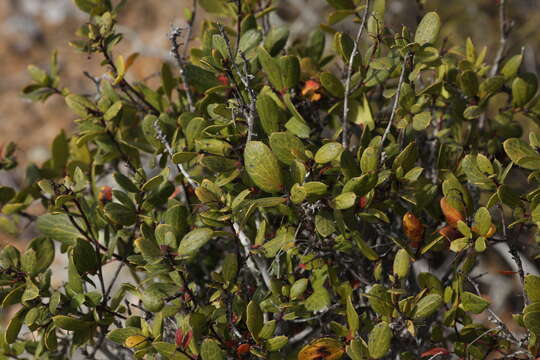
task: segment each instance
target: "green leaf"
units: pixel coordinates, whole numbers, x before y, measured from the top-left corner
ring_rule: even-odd
[[[472,70],[467,70],[460,74],[458,78],[459,84],[464,93],[468,97],[473,97],[477,95],[479,88],[479,82],[477,74]]]
[[[137,335],[142,335],[142,330],[138,328],[134,327],[128,327],[124,328],[114,329],[107,334],[107,339],[108,339],[118,344],[123,344],[126,339],[130,336]]]
[[[391,301],[390,295],[384,286],[380,284],[375,284],[369,291],[367,295],[371,307],[379,316],[390,316],[393,311],[393,307]]]
[[[111,221],[117,224],[125,226],[129,226],[135,224],[137,216],[133,209],[127,207],[118,203],[111,202],[106,204],[104,208],[104,212]]]
[[[374,147],[370,146],[365,149],[362,154],[360,161],[360,166],[363,173],[367,173],[378,170],[377,169],[378,163],[378,150]]]
[[[44,214],[37,219],[37,229],[44,235],[51,239],[56,240],[68,245],[73,244],[76,239],[83,237],[77,229],[70,221],[67,215],[59,214]]]
[[[509,158],[515,163],[521,167],[532,170],[540,170],[540,155],[529,144],[522,140],[517,138],[511,138],[506,140],[503,144],[504,149]]]
[[[270,82],[274,88],[280,90],[284,87],[282,82],[281,73],[281,69],[278,60],[272,57],[263,47],[259,47],[257,53],[258,59],[261,65],[263,70],[267,75]]]
[[[203,360],[225,360],[226,358],[224,353],[220,347],[217,341],[209,338],[206,338],[201,345],[201,349],[200,354]]]
[[[275,320],[270,320],[264,324],[259,334],[259,338],[263,339],[267,339],[271,338],[275,331],[277,326],[277,321]]]
[[[443,303],[443,300],[440,294],[428,294],[418,301],[414,309],[412,317],[415,320],[419,320],[428,317],[436,312],[440,308]]]
[[[21,309],[16,315],[11,318],[7,326],[5,331],[4,336],[5,343],[10,344],[14,343],[17,339],[19,333],[22,327],[24,320],[24,316],[27,309]]]
[[[523,55],[519,54],[512,57],[505,63],[500,72],[504,77],[504,80],[507,81],[515,77],[518,72],[521,65],[523,59]]]
[[[260,93],[257,98],[256,103],[256,107],[261,125],[266,134],[270,135],[275,132],[279,131],[280,122],[281,123],[285,121],[285,117],[283,113],[279,108],[272,98],[272,97],[264,93]]]
[[[479,296],[470,292],[464,291],[461,296],[461,302],[465,311],[470,312],[474,314],[478,314],[482,312],[489,306],[490,302]]]
[[[298,157],[304,157],[305,150],[304,145],[301,140],[292,134],[288,132],[277,132],[270,135],[270,147],[272,151],[279,161],[287,165],[291,165]]]
[[[483,236],[485,236],[488,232],[490,228],[492,223],[492,219],[488,209],[484,207],[480,207],[477,211],[474,218],[474,224],[475,232]]]
[[[226,282],[230,282],[233,281],[237,273],[238,267],[238,260],[236,254],[232,253],[229,253],[225,255],[225,256],[223,264],[223,271],[222,269],[223,278]]]
[[[301,296],[303,295],[306,290],[309,283],[308,279],[304,278],[303,278],[296,280],[291,287],[289,296],[291,300],[295,300]]]
[[[266,35],[264,41],[264,49],[268,50],[269,55],[274,56],[278,54],[284,47],[286,43],[289,36],[289,30],[287,26],[279,26],[277,27],[272,27],[270,31]]]
[[[207,228],[198,228],[191,231],[184,236],[180,243],[178,250],[179,255],[184,256],[190,257],[196,254],[199,249],[203,246],[213,237],[214,233],[213,229]]]
[[[159,312],[163,308],[165,295],[160,291],[155,288],[151,287],[141,292],[141,300],[145,309],[150,312]]]
[[[331,303],[330,295],[325,288],[319,288],[312,293],[305,301],[304,304],[305,308],[309,311],[319,311],[328,307]]]
[[[484,108],[480,106],[474,105],[470,106],[469,106],[464,110],[463,115],[465,119],[469,119],[470,120],[475,119],[481,116],[484,111]]]
[[[252,300],[249,303],[247,307],[246,314],[247,315],[246,324],[252,336],[257,342],[258,336],[263,326],[264,321],[263,318],[263,313],[258,303]]]
[[[244,152],[244,164],[247,172],[254,183],[262,190],[271,193],[279,192],[283,190],[283,184],[281,171],[277,159],[268,146],[261,142],[257,141],[251,141],[247,143]]]
[[[334,225],[334,220],[329,212],[324,211],[315,215],[315,227],[317,232],[323,237],[327,237],[334,233],[336,229]]]
[[[251,29],[243,33],[240,39],[239,44],[239,51],[243,53],[245,53],[254,48],[259,44],[262,39],[262,35],[261,32],[255,29]]]
[[[348,192],[340,194],[331,201],[331,205],[334,209],[341,210],[347,209],[352,207],[355,205],[356,199],[356,194],[352,192]]]
[[[52,318],[54,324],[59,328],[70,331],[79,331],[88,329],[95,324],[94,322],[86,321],[78,319],[73,317],[62,315],[57,315]]]
[[[337,158],[341,153],[343,151],[343,147],[340,143],[336,142],[330,142],[323,145],[316,153],[314,158],[315,162],[320,164],[324,164],[332,161]]]
[[[281,56],[278,63],[280,68],[281,74],[281,81],[283,88],[279,90],[284,90],[293,88],[297,85],[300,78],[300,65],[299,61],[297,57],[292,55]]]
[[[360,326],[360,322],[358,314],[352,302],[351,296],[348,296],[346,300],[346,307],[347,321],[349,328],[350,333],[354,336],[354,335],[359,328]]]
[[[411,259],[408,253],[405,249],[399,249],[394,258],[393,267],[393,273],[396,274],[399,279],[403,279],[406,278],[409,272]]]
[[[540,335],[540,311],[528,311],[530,312],[525,312],[523,316],[523,322],[526,328],[532,333],[538,335],[536,336]]]
[[[98,111],[97,106],[85,97],[79,95],[71,94],[65,97],[65,101],[68,107],[72,110],[79,116],[85,118],[89,116],[94,111]]]
[[[371,261],[375,261],[379,259],[379,255],[365,242],[357,231],[355,231],[352,236],[353,236],[354,243],[356,244],[360,251],[367,259]]]
[[[329,94],[337,98],[343,98],[345,90],[341,81],[332,74],[327,72],[322,72],[320,75],[320,80],[322,85]]]
[[[532,275],[533,274],[529,274],[525,276],[524,288],[528,298],[530,302],[540,302],[540,276]]]
[[[271,352],[279,351],[282,348],[288,343],[288,340],[287,336],[276,336],[266,341],[265,346],[266,349]]]
[[[425,111],[414,115],[413,120],[413,126],[414,130],[419,131],[425,130],[430,125],[431,119],[431,113],[427,111]]]
[[[375,359],[379,359],[385,356],[389,352],[392,338],[392,331],[388,323],[384,322],[380,322],[372,329],[369,335],[368,342],[368,349],[370,357]]]
[[[419,44],[422,45],[429,43],[434,43],[438,36],[441,25],[439,15],[435,12],[428,12],[421,20],[418,26],[415,34],[414,41]]]
[[[98,255],[95,250],[92,244],[87,240],[77,239],[73,251],[73,259],[75,263],[76,268],[80,275],[84,275],[88,273],[94,274],[101,265]]]
[[[514,107],[522,107],[525,105],[533,98],[537,91],[538,86],[538,82],[535,74],[531,73],[525,73],[517,77],[516,77],[512,83],[512,103]]]

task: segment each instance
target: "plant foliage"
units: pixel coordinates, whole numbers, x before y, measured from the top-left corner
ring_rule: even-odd
[[[90,20],[80,27],[72,47],[102,60],[105,75],[96,80],[96,94],[82,95],[62,86],[55,54],[48,70],[29,67],[33,82],[22,91],[26,97],[38,101],[60,95],[76,116],[74,132],[58,134],[52,145],[50,161],[28,167],[21,189],[0,186],[1,229],[16,233],[19,224],[30,217],[39,232],[23,252],[8,244],[0,253],[1,307],[15,310],[0,337],[0,358],[65,359],[80,353],[88,358],[203,359],[413,359],[441,356],[483,360],[491,354],[531,359],[540,355],[540,277],[524,273],[517,236],[524,232],[536,233],[540,218],[540,136],[532,131],[525,140],[522,130],[540,122],[540,99],[535,75],[521,71],[522,53],[488,65],[487,52],[470,42],[451,44],[438,38],[441,21],[434,11],[425,14],[414,31],[404,28],[396,33],[384,25],[385,1],[327,0],[332,9],[327,22],[304,39],[292,39],[286,27],[268,27],[268,15],[275,10],[271,1],[200,0],[195,3],[210,13],[201,25],[197,45],[188,52],[197,8],[185,12],[190,29],[173,29],[170,36],[174,62],[162,64],[158,87],[130,81],[128,74],[137,54],[118,55],[115,48],[123,40],[115,25],[122,6],[109,0],[74,0]],[[495,243],[506,243],[515,261],[522,292],[512,331],[493,311],[472,274],[480,260]],[[4,148],[0,168],[5,171],[16,167],[13,143]],[[60,256],[67,268],[67,279],[57,281],[50,264]],[[448,261],[443,273],[424,272],[414,264]],[[355,20],[358,33],[354,37],[334,29],[336,23]],[[47,210],[35,220],[25,209],[38,202]],[[488,322],[475,315],[488,314]]]

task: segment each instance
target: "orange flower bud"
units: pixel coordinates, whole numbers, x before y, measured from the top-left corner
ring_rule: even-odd
[[[453,227],[457,227],[456,226],[459,220],[464,221],[464,216],[456,209],[449,204],[448,200],[444,197],[440,199],[440,206],[443,213],[445,217],[447,223]]]
[[[108,202],[112,200],[112,188],[109,186],[102,186],[98,195],[98,200],[103,204]]]
[[[311,101],[315,102],[320,100],[322,96],[318,91],[319,89],[320,91],[320,83],[314,80],[310,80],[306,81],[304,86],[301,92],[302,96],[304,96],[308,97]]]
[[[310,80],[306,81],[303,89],[302,90],[302,95],[305,96],[309,94],[317,91],[320,89],[320,85],[317,81],[313,80]]]
[[[417,247],[423,238],[424,232],[424,226],[421,222],[415,215],[408,211],[403,217],[403,227],[405,234],[410,241]]]

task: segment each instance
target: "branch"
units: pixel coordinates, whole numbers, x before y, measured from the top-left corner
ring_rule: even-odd
[[[506,44],[509,36],[512,29],[512,25],[508,23],[506,8],[506,0],[498,0],[499,8],[498,7],[499,13],[499,47],[496,54],[494,61],[489,73],[489,77],[494,77],[497,73],[499,69],[501,63],[506,49]],[[478,125],[479,130],[481,131],[485,128],[486,115],[483,113],[479,120]]]
[[[517,267],[522,289],[522,294],[524,305],[527,305],[528,299],[525,290],[525,274],[522,261],[520,256],[519,251],[515,246],[514,242],[510,238],[507,232],[506,225],[504,217],[504,212],[501,204],[497,204],[500,214],[502,227],[503,229],[503,237],[505,241],[508,246],[513,259]]]
[[[184,45],[183,53],[183,57],[186,58],[187,57],[187,53],[189,49],[189,43],[191,42],[192,38],[193,30],[196,18],[197,12],[197,0],[193,0],[192,3],[192,9],[191,16],[188,22],[188,32],[186,37],[186,41]]]
[[[228,37],[226,34],[222,25],[218,24],[220,35],[224,38],[228,52],[232,69],[235,71],[249,95],[249,104],[246,104],[238,88],[238,95],[244,116],[248,124],[248,130],[247,141],[250,141],[253,134],[253,130],[256,114],[256,94],[250,83],[253,77],[248,70],[248,61],[243,52],[239,51],[239,54],[242,60],[243,64],[242,68],[239,67],[235,60],[236,59]],[[230,76],[232,81],[236,83],[233,73]]]
[[[346,77],[344,100],[342,132],[342,144],[345,149],[349,148],[348,147],[348,128],[349,126],[348,121],[348,117],[349,107],[348,106],[350,89],[352,74],[352,69],[355,58],[358,52],[358,48],[359,42],[361,38],[367,17],[369,9],[369,0],[367,0],[361,23],[358,29],[354,43],[353,49],[351,55],[349,59]]]
[[[519,346],[521,346],[520,342],[514,334],[510,331],[506,325],[490,307],[486,309],[490,315],[490,320],[496,323],[497,325],[496,329],[500,330],[503,334],[505,339]],[[481,293],[478,285],[471,277],[467,276],[467,279],[474,288],[477,295],[481,297]]]
[[[506,5],[505,7],[506,0],[499,0],[499,30],[500,34],[499,43],[499,47],[495,57],[493,65],[490,71],[490,77],[494,77],[497,73],[503,58],[506,48],[506,44],[513,26],[508,22],[507,16]]]
[[[179,27],[174,27],[169,34],[169,39],[172,45],[171,49],[171,53],[175,59],[179,69],[179,73],[183,83],[187,101],[188,103],[188,108],[189,112],[194,112],[195,108],[193,98],[190,87],[185,74],[185,63],[184,59],[180,54],[180,44],[178,39],[181,35],[182,29]],[[188,36],[190,36],[189,33],[188,31]]]
[[[270,290],[270,277],[268,273],[266,262],[261,258],[250,253],[251,245],[251,241],[240,228],[240,225],[235,221],[232,225],[237,237],[240,241],[246,254],[246,263],[255,278],[258,279],[257,273],[261,275],[266,286]],[[171,158],[173,150],[159,126],[157,119],[154,123],[154,127],[156,131],[156,136],[161,143],[165,146],[166,150]],[[196,189],[199,185],[182,166],[181,164],[175,164],[177,168],[184,176],[192,188]]]
[[[390,131],[392,125],[394,121],[395,115],[397,111],[398,106],[402,87],[405,77],[407,65],[408,60],[410,56],[410,53],[406,53],[402,66],[402,69],[397,87],[397,91],[395,97],[394,102],[391,113],[390,118],[382,138],[381,140],[379,152],[379,158],[378,162],[380,166],[380,164],[384,155],[383,149],[385,141]]]
[[[233,223],[233,228],[244,249],[246,256],[246,263],[248,267],[256,279],[259,279],[255,274],[260,274],[267,288],[270,289],[271,287],[271,280],[268,271],[266,262],[261,258],[256,255],[252,255],[250,251],[251,247],[251,241],[240,228],[240,225],[236,222]]]

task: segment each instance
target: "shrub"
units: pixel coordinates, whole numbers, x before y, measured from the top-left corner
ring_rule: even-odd
[[[203,22],[198,45],[188,53],[196,11],[186,11],[189,29],[174,28],[170,35],[174,62],[161,65],[159,87],[129,81],[126,76],[136,56],[115,55],[115,46],[123,39],[114,26],[122,3],[114,7],[109,0],[75,0],[78,7],[89,15],[72,46],[90,55],[102,57],[107,76],[96,79],[96,94],[79,95],[62,86],[55,54],[47,71],[30,66],[33,83],[24,89],[24,95],[39,102],[60,95],[78,117],[73,134],[59,133],[52,145],[52,157],[40,166],[30,165],[23,188],[0,187],[2,229],[14,232],[24,219],[34,220],[39,234],[23,252],[6,245],[0,254],[2,307],[18,305],[1,337],[0,358],[68,359],[76,355],[116,359],[133,354],[135,358],[192,359],[350,359],[486,358],[490,356],[531,359],[539,355],[540,313],[540,277],[524,274],[520,234],[536,235],[540,214],[540,137],[531,131],[528,141],[522,140],[523,127],[540,121],[540,103],[535,75],[520,71],[523,54],[504,56],[505,28],[494,64],[486,64],[487,49],[477,49],[470,40],[455,46],[437,39],[441,21],[435,12],[425,13],[416,30],[395,32],[384,26],[384,1],[327,0],[334,9],[327,24],[312,32],[307,39],[291,41],[286,27],[268,27],[268,15],[274,8],[255,1],[200,0],[199,4],[212,14]],[[498,317],[481,291],[476,265],[496,243],[508,244],[522,291],[512,329]],[[51,264],[56,255],[66,260],[67,278],[60,286],[53,286]],[[357,21],[355,36],[333,30],[332,25],[346,19]],[[14,145],[6,146],[0,165],[3,171],[15,167]],[[47,211],[36,219],[25,210],[38,201]],[[437,274],[423,271],[414,263],[443,264]],[[227,26],[218,19],[232,19]]]

